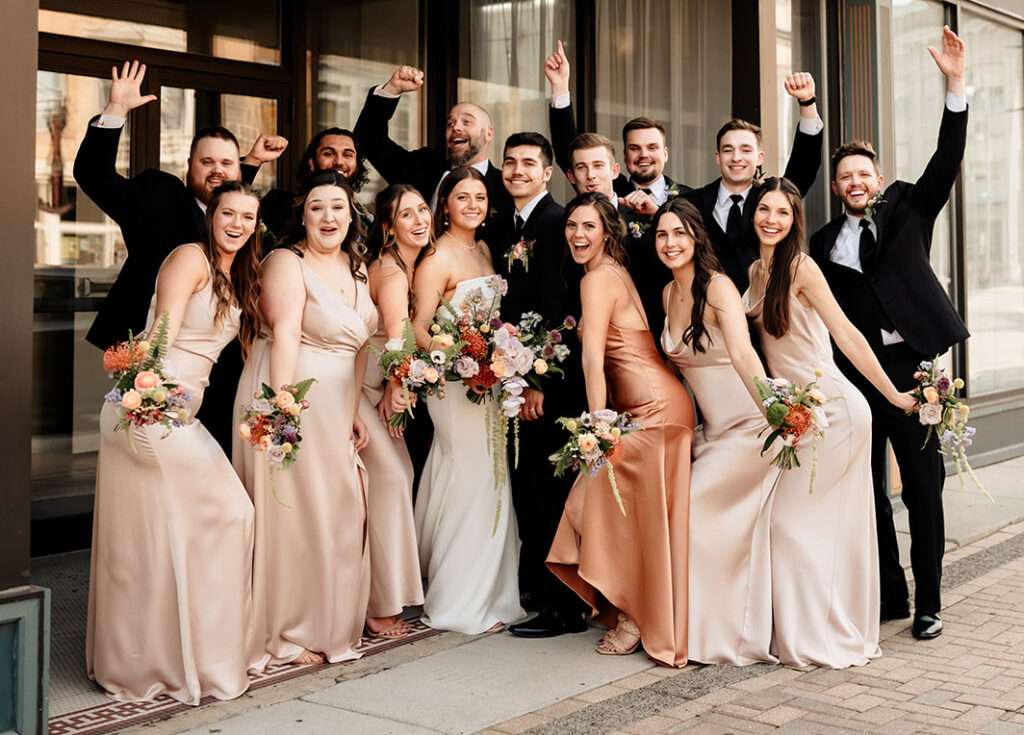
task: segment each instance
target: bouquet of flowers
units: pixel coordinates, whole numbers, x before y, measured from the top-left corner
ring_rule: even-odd
[[[301,439],[301,413],[309,408],[309,402],[305,397],[315,380],[310,378],[276,391],[264,382],[254,397],[253,402],[243,407],[238,431],[240,436],[247,441],[259,452],[265,452],[271,465],[276,468],[285,469],[296,461]]]
[[[921,424],[928,427],[923,449],[934,434],[938,434],[940,453],[953,458],[962,487],[964,486],[963,473],[967,473],[978,488],[994,501],[975,474],[967,459],[966,450],[972,445],[976,429],[966,424],[971,408],[955,394],[965,386],[961,378],[950,379],[943,368],[938,365],[937,359],[921,362],[913,376],[919,384],[911,393],[918,403],[916,410]]]
[[[534,357],[532,369],[526,377],[535,388],[541,388],[541,377],[553,375],[563,375],[563,370],[559,366],[570,354],[569,348],[563,344],[562,332],[575,329],[576,319],[570,315],[566,316],[562,324],[551,330],[544,327],[542,315],[532,311],[523,313],[516,327],[519,341],[533,352]]]
[[[480,404],[491,397],[490,390],[499,380],[490,368],[492,347],[490,340],[494,330],[502,325],[498,308],[501,296],[507,293],[507,284],[502,277],[494,275],[486,283],[494,293],[493,297],[487,299],[482,288],[475,288],[469,292],[458,308],[446,299],[442,299],[441,306],[429,330],[432,336],[432,346],[447,349],[455,347],[446,377],[452,380],[461,380],[467,387],[467,398]]]
[[[823,407],[828,400],[818,386],[815,380],[802,387],[793,384],[787,380],[779,378],[765,380],[755,377],[754,382],[764,406],[770,432],[762,445],[761,456],[765,454],[776,440],[781,438],[783,446],[769,463],[784,470],[801,466],[797,451],[800,442],[806,434],[812,442],[823,437],[828,424]],[[812,493],[816,470],[817,446],[815,442],[810,487]],[[821,370],[815,370],[816,378],[822,375]]]
[[[555,465],[554,474],[559,478],[568,470],[576,471],[585,466],[592,476],[603,467],[607,467],[609,479],[613,494],[621,512],[625,517],[626,511],[617,485],[613,462],[615,454],[623,436],[643,428],[631,421],[628,413],[619,413],[610,409],[600,409],[591,413],[587,411],[577,418],[562,417],[556,421],[570,433],[570,438],[564,446],[548,459]]]
[[[434,340],[434,349],[427,351],[417,346],[411,322],[406,320],[402,338],[387,340],[379,357],[379,365],[386,378],[411,396],[422,399],[432,394],[444,399],[447,378],[460,348],[450,334],[440,334]],[[388,420],[392,426],[404,429],[408,418],[413,415],[413,406],[411,401],[405,412],[395,414]]]
[[[122,415],[114,430],[160,424],[168,430],[163,437],[169,436],[170,430],[190,422],[190,413],[187,407],[190,397],[183,388],[167,375],[164,363],[167,348],[168,314],[164,311],[149,339],[138,339],[130,333],[128,340],[106,349],[103,358],[104,368],[115,381],[114,387],[105,395],[105,401],[117,405]],[[129,444],[132,435],[129,430]]]

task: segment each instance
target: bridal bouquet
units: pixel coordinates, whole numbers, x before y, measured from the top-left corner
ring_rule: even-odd
[[[938,434],[940,453],[953,458],[962,487],[964,486],[963,473],[967,473],[978,488],[994,501],[975,474],[967,459],[966,450],[972,445],[976,429],[966,424],[971,408],[955,394],[965,386],[961,378],[950,379],[943,368],[938,365],[937,359],[921,362],[913,376],[919,385],[911,392],[918,403],[916,410],[920,423],[928,427],[923,449],[934,434]]]
[[[631,421],[628,413],[621,413],[608,409],[600,409],[591,413],[587,411],[577,418],[560,418],[556,421],[570,433],[570,438],[564,446],[548,459],[555,465],[554,474],[559,478],[568,470],[576,471],[585,466],[592,476],[603,467],[607,467],[611,489],[620,510],[625,517],[626,513],[614,472],[614,457],[623,436],[643,428]]]
[[[404,430],[408,418],[413,415],[413,397],[418,399],[433,395],[444,399],[447,375],[451,370],[459,348],[450,334],[439,334],[433,341],[434,349],[427,351],[417,346],[411,323],[406,319],[402,338],[387,340],[379,357],[379,365],[386,378],[410,395],[410,402],[405,412],[393,414],[388,422],[393,426]]]
[[[129,339],[107,349],[103,356],[103,367],[115,381],[114,387],[105,395],[105,401],[117,405],[121,416],[114,430],[160,424],[168,430],[163,437],[167,437],[172,429],[187,424],[191,416],[187,406],[190,397],[183,388],[167,375],[164,363],[167,347],[168,315],[165,311],[148,339],[139,339],[129,333]],[[131,443],[131,431],[128,436]]]
[[[782,378],[764,380],[755,377],[754,381],[764,407],[770,431],[762,446],[761,455],[765,454],[776,440],[782,438],[782,448],[772,459],[770,464],[786,470],[801,466],[796,450],[806,435],[810,437],[809,441],[815,442],[810,483],[810,491],[812,492],[816,472],[817,440],[823,437],[828,424],[823,407],[828,400],[814,380],[801,388]],[[821,376],[820,370],[815,370],[816,378]]]
[[[269,461],[273,467],[284,469],[296,461],[301,439],[301,413],[309,408],[309,402],[305,397],[315,380],[310,378],[291,386],[283,386],[279,392],[264,383],[255,395],[252,403],[243,407],[238,431],[240,436],[247,441],[259,452],[265,452]]]
[[[467,398],[479,404],[491,397],[491,388],[500,380],[491,369],[492,344],[491,340],[494,330],[502,325],[499,315],[499,305],[501,296],[507,293],[507,284],[502,277],[494,275],[486,282],[493,294],[489,299],[482,288],[475,288],[469,292],[458,307],[446,299],[442,300],[436,316],[429,329],[432,337],[431,347],[454,348],[446,377],[452,380],[461,380],[467,387]]]

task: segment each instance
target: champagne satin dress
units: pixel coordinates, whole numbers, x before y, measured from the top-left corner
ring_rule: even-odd
[[[259,658],[251,616],[254,507],[221,447],[198,420],[170,432],[158,425],[135,429],[114,431],[120,415],[114,404],[104,403],[101,414],[86,640],[87,674],[118,700],[150,700],[162,694],[195,706],[205,696],[231,700],[248,689],[247,667]],[[240,311],[234,307],[218,325],[212,278],[188,300],[179,332],[167,352],[166,369],[189,393],[192,416],[199,409],[212,367],[224,347],[237,336]],[[145,329],[149,330],[156,321],[154,295]]]
[[[404,440],[392,437],[377,411],[377,405],[383,398],[386,381],[377,361],[386,341],[382,319],[378,319],[379,328],[370,339],[370,349],[359,410],[359,414],[367,428],[370,443],[359,453],[368,475],[367,501],[371,570],[371,578],[368,617],[387,617],[400,614],[404,607],[422,605],[424,599],[413,510],[412,488],[414,477],[413,466]]]
[[[261,665],[291,663],[304,649],[325,655],[331,663],[358,658],[370,587],[370,567],[367,531],[366,472],[354,449],[351,432],[361,386],[356,383],[355,358],[377,326],[377,314],[365,282],[355,280],[355,296],[330,289],[300,255],[286,247],[273,251],[267,258],[297,258],[303,271],[305,300],[294,380],[317,379],[306,395],[311,407],[302,414],[302,441],[296,463],[285,469],[272,469],[264,455],[236,436],[233,451],[235,467],[254,499],[256,514],[254,581],[255,614],[265,652]],[[262,336],[254,342],[241,377],[236,398],[236,415],[270,377],[271,336]]]
[[[862,665],[881,654],[879,647],[880,590],[873,489],[870,460],[871,414],[865,398],[835,366],[828,330],[817,312],[790,295],[790,330],[779,339],[764,330],[762,311],[764,293],[754,290],[762,279],[759,260],[751,268],[751,287],[744,296],[748,315],[755,319],[770,374],[803,385],[813,380],[816,367],[825,373],[817,382],[829,400],[825,405],[828,426],[816,449],[816,475],[812,492],[809,485],[815,461],[812,446],[799,449],[800,467],[785,471],[777,487],[771,513],[772,594],[774,619],[773,652],[785,665],[801,667],[813,664],[835,668]]]
[[[681,370],[703,413],[703,429],[694,440],[690,488],[689,573],[689,660],[701,662],[744,665],[761,661],[777,662],[770,652],[772,629],[771,567],[769,524],[773,497],[780,470],[769,465],[770,455],[760,456],[766,422],[732,365],[721,329],[707,322],[703,353],[671,335],[667,321],[661,339],[666,356]]]
[[[605,353],[605,368],[611,409],[628,412],[644,429],[624,436],[614,460],[617,483],[626,512],[624,517],[615,500],[605,468],[593,476],[582,470],[573,486],[547,559],[548,568],[595,610],[597,621],[614,628],[619,609],[637,623],[645,651],[653,658],[669,666],[684,666],[687,661],[688,600],[687,561],[691,442],[695,420],[691,397],[660,357],[644,316],[645,329],[629,329],[609,324]],[[632,283],[623,270],[613,270],[624,281],[639,314],[645,315]]]

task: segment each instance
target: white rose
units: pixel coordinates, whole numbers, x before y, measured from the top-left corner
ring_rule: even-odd
[[[924,425],[937,425],[941,423],[943,410],[941,405],[937,404],[923,404],[919,411],[919,422]]]

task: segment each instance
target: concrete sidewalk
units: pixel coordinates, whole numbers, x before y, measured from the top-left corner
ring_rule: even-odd
[[[593,653],[598,631],[533,642],[502,634],[469,637],[450,633],[250,693],[235,701],[207,706],[160,722],[124,731],[150,734],[294,735],[471,733],[489,729],[494,733],[530,732],[539,735],[611,732],[762,732],[780,727],[794,733],[861,731],[866,728],[885,733],[946,732],[1024,733],[1024,716],[1015,712],[1024,702],[1024,614],[1015,613],[1024,596],[1024,501],[1024,457],[977,471],[996,503],[974,490],[961,491],[956,476],[947,481],[946,633],[935,642],[917,643],[908,634],[909,619],[883,625],[883,658],[866,667],[840,672],[819,670],[803,673],[772,666],[663,668],[643,656],[607,657]],[[897,510],[904,554],[908,549],[905,511]]]

